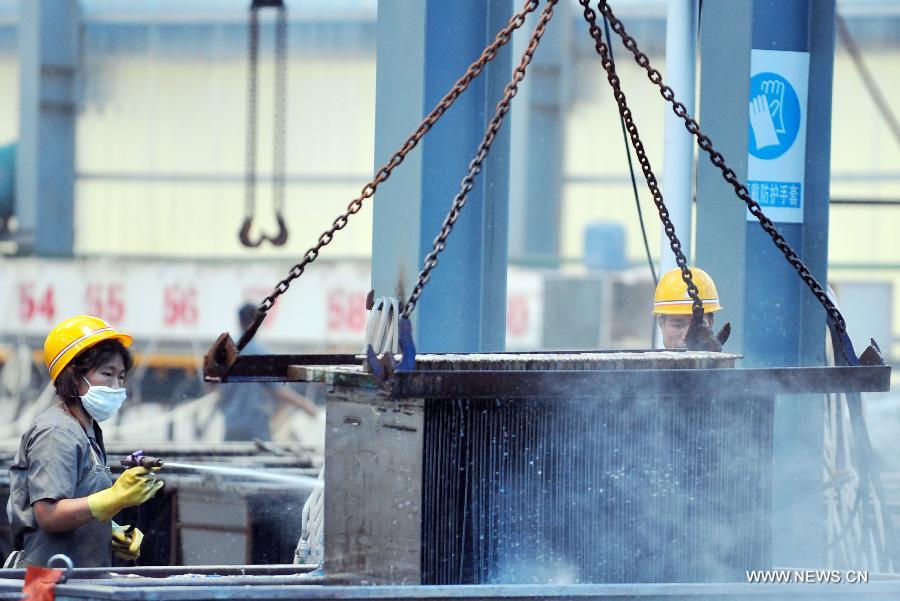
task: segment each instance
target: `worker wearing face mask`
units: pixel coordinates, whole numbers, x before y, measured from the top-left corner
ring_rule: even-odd
[[[108,466],[100,422],[113,417],[126,399],[125,378],[134,363],[128,347],[133,339],[97,317],[81,315],[62,321],[48,335],[44,344],[44,356],[56,393],[55,402],[37,417],[24,434],[10,471],[10,499],[8,507],[14,551],[7,566],[44,565],[56,553],[66,554],[77,567],[105,567],[111,565],[112,553],[127,559],[137,559],[143,535],[139,530],[117,525],[110,519],[123,508],[139,505],[154,496],[164,483],[155,479],[155,471],[140,467],[128,468],[114,483]]]

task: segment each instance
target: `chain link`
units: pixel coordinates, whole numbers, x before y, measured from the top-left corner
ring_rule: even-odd
[[[286,103],[287,89],[287,30],[286,7],[282,5],[277,8],[277,15],[275,25],[275,78],[273,128],[273,172],[272,176],[273,194],[273,207],[276,215],[283,215],[285,196],[286,151],[285,142],[287,123],[287,108]]]
[[[248,247],[258,247],[265,239],[277,247],[287,243],[288,235],[283,215],[285,194],[285,163],[287,34],[286,8],[282,0],[255,0],[251,3],[248,30],[248,75],[245,171],[245,204],[244,219],[239,234],[240,243]],[[275,8],[277,12],[275,24],[275,68],[273,126],[273,153],[272,182],[273,206],[279,232],[273,237],[262,233],[257,239],[250,239],[250,231],[256,210],[257,163],[258,81],[259,45],[259,10],[266,7]]]
[[[247,91],[246,137],[245,154],[245,210],[244,215],[245,221],[253,219],[255,211],[257,139],[258,65],[259,43],[259,24],[258,7],[251,5],[248,29],[248,68]]]
[[[846,323],[840,311],[828,297],[826,292],[797,254],[778,230],[775,225],[763,212],[761,207],[751,196],[748,189],[737,177],[734,171],[728,167],[722,154],[714,149],[711,139],[701,131],[698,122],[690,116],[684,104],[678,101],[672,88],[665,84],[659,71],[652,67],[648,57],[640,51],[635,40],[625,30],[624,26],[613,13],[606,0],[599,0],[598,8],[622,40],[624,45],[632,54],[637,64],[645,70],[650,81],[658,87],[663,98],[672,104],[673,112],[685,122],[686,130],[697,138],[698,146],[709,155],[710,160],[721,172],[725,181],[733,187],[736,195],[746,204],[752,215],[757,218],[762,228],[772,239],[777,248],[783,253],[789,263],[797,272],[823,306],[834,324],[842,332],[846,331]],[[578,0],[584,5],[586,1]]]
[[[421,294],[430,277],[430,273],[438,263],[438,256],[446,246],[446,242],[474,185],[475,179],[481,171],[483,162],[486,158],[509,109],[512,98],[516,96],[519,84],[524,78],[527,66],[531,61],[549,22],[553,15],[553,9],[558,0],[548,0],[518,66],[514,71],[512,80],[505,86],[504,96],[497,105],[493,116],[466,174],[461,182],[459,191],[454,199],[450,210],[444,220],[439,234],[433,243],[433,247],[424,260],[423,269],[420,271],[416,285],[402,309],[402,316],[407,319],[414,309]]]
[[[703,306],[698,289],[693,281],[681,243],[677,236],[661,191],[635,124],[619,79],[609,47],[604,43],[601,31],[596,22],[597,14],[590,6],[590,0],[578,0],[584,9],[583,15],[589,26],[589,32],[595,43],[595,49],[601,58],[601,63],[607,75],[607,79],[613,90],[613,94],[629,137],[662,222],[664,230],[687,288],[688,294],[692,300],[692,312],[695,321],[699,321],[703,314]]]
[[[526,0],[521,11],[512,16],[505,27],[499,31],[494,41],[484,49],[481,55],[454,84],[450,91],[442,98],[399,149],[376,173],[374,178],[362,188],[360,196],[351,201],[344,212],[335,219],[331,227],[320,235],[318,242],[304,253],[303,259],[292,267],[287,276],[276,285],[272,293],[261,301],[257,311],[263,315],[273,306],[277,298],[288,290],[291,282],[302,275],[306,267],[318,257],[320,249],[330,243],[336,233],[347,225],[349,218],[360,211],[365,200],[371,198],[375,193],[379,185],[388,179],[395,168],[401,164],[408,153],[414,149],[422,138],[468,87],[473,80],[480,75],[486,64],[495,58],[498,50],[510,41],[514,31],[522,27],[528,14],[536,10],[540,0]]]

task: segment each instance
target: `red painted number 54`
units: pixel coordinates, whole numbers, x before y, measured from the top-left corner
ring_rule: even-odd
[[[24,322],[30,322],[36,318],[42,318],[47,322],[52,323],[56,312],[55,308],[54,291],[53,286],[48,286],[42,290],[33,282],[24,282],[19,284],[19,317]]]

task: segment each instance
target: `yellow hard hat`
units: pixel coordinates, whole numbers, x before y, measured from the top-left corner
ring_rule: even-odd
[[[688,293],[687,286],[683,280],[680,268],[675,267],[661,277],[656,288],[653,313],[669,315],[691,315],[693,302]],[[697,288],[705,313],[710,313],[722,310],[714,281],[705,271],[696,267],[690,267],[693,281]]]
[[[105,321],[97,317],[86,315],[79,315],[65,320],[56,325],[50,332],[44,342],[44,360],[50,374],[51,381],[55,381],[60,372],[83,350],[93,346],[105,340],[114,339],[118,340],[126,347],[130,346],[133,338],[129,335],[118,331]]]

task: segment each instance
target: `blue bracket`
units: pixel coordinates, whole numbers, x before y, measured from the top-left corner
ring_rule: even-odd
[[[410,372],[415,370],[415,365],[416,349],[412,334],[412,326],[408,317],[401,317],[399,324],[399,346],[402,354],[400,363],[397,367],[397,371]]]
[[[386,370],[380,361],[371,344],[368,344],[366,351],[366,361],[369,368],[377,385],[382,386],[386,381]]]

